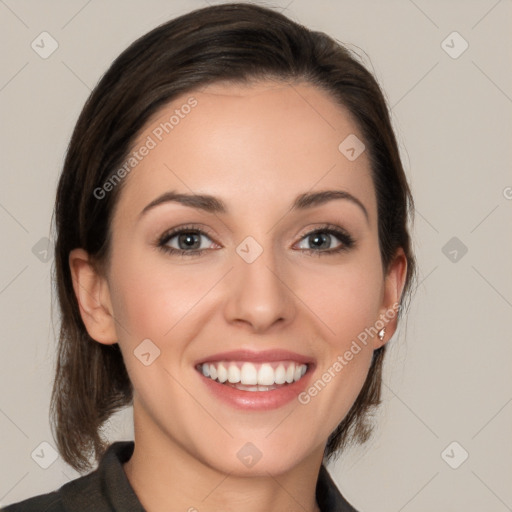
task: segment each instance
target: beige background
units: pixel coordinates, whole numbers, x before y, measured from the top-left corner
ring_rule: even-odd
[[[386,365],[384,404],[378,417],[378,427],[371,441],[344,454],[330,469],[345,496],[360,512],[512,511],[512,342],[510,321],[512,310],[512,239],[510,228],[512,213],[512,121],[512,2],[508,0],[436,1],[414,0],[375,1],[277,0],[272,3],[294,19],[366,51],[365,60],[380,81],[392,107],[393,120],[417,204],[417,217],[414,231],[421,283],[411,307],[408,323],[392,341]],[[0,504],[4,505],[57,488],[78,475],[59,458],[45,470],[39,466],[51,463],[51,448],[39,443],[54,445],[47,419],[55,345],[51,324],[51,254],[45,254],[56,183],[72,128],[89,92],[112,61],[133,39],[168,19],[212,2],[198,0],[74,1],[0,0],[0,39],[3,47],[0,73],[1,151],[0,224],[1,234],[0,299],[2,356],[0,360]],[[44,60],[30,46],[42,31],[48,31],[60,46]],[[112,421],[111,440],[132,438],[130,409]],[[441,44],[455,30],[470,46],[457,58],[450,57]],[[463,49],[463,39],[451,35],[443,46],[453,55]],[[450,468],[462,462],[464,451],[470,455],[457,469]],[[461,243],[469,249],[463,256]]]

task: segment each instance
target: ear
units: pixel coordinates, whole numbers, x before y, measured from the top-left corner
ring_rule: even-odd
[[[402,248],[399,248],[389,266],[387,274],[385,277],[382,306],[379,312],[379,320],[385,325],[385,331],[382,341],[378,336],[374,336],[374,350],[379,348],[389,341],[397,329],[397,323],[398,309],[404,286],[407,273],[407,259]]]
[[[109,288],[106,278],[100,275],[93,265],[87,252],[82,249],[75,249],[70,252],[69,263],[75,295],[76,295],[82,320],[91,338],[103,344],[109,345],[117,343],[117,338]]]

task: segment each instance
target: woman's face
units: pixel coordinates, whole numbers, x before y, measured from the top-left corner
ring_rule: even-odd
[[[248,86],[216,84],[177,99],[160,111],[133,145],[138,164],[126,174],[112,222],[111,255],[102,299],[113,318],[113,325],[134,390],[135,440],[155,452],[169,446],[211,467],[241,474],[278,474],[311,457],[321,457],[327,438],[351,408],[366,378],[374,351],[391,336],[396,322],[390,321],[383,343],[374,332],[390,318],[401,291],[405,269],[404,257],[398,257],[388,276],[384,276],[379,249],[376,199],[368,155],[361,145],[362,136],[348,114],[324,92],[307,84],[258,83]],[[96,335],[98,341],[111,344],[114,340]],[[246,383],[241,390],[234,386],[239,380]]]

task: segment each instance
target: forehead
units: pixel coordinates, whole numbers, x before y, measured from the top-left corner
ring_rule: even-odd
[[[221,198],[235,214],[247,215],[257,203],[261,211],[282,211],[298,194],[317,189],[342,189],[358,197],[364,202],[372,218],[376,208],[368,156],[364,150],[355,160],[349,158],[338,148],[343,141],[362,140],[358,127],[346,109],[338,104],[325,92],[309,84],[289,84],[274,82],[260,82],[247,85],[219,83],[180,96],[164,107],[149,121],[132,146],[132,152],[145,146],[150,147],[126,178],[117,209],[129,214],[133,210],[140,210],[158,195],[168,191],[211,194]]]

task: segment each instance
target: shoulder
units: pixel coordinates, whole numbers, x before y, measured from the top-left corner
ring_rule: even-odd
[[[90,510],[103,510],[103,507],[95,506],[101,504],[102,492],[98,476],[98,472],[95,471],[87,475],[80,477],[65,484],[57,490],[44,494],[38,495],[10,505],[0,511],[1,512],[70,512]]]
[[[109,512],[113,510],[140,512],[144,511],[129,483],[121,465],[133,454],[134,442],[114,442],[108,449],[104,455],[97,469],[88,474],[66,483],[59,489],[49,493],[35,496],[3,508],[0,512]]]
[[[1,512],[65,512],[60,493],[55,491],[50,493],[32,497],[17,503],[12,504],[1,510]]]

